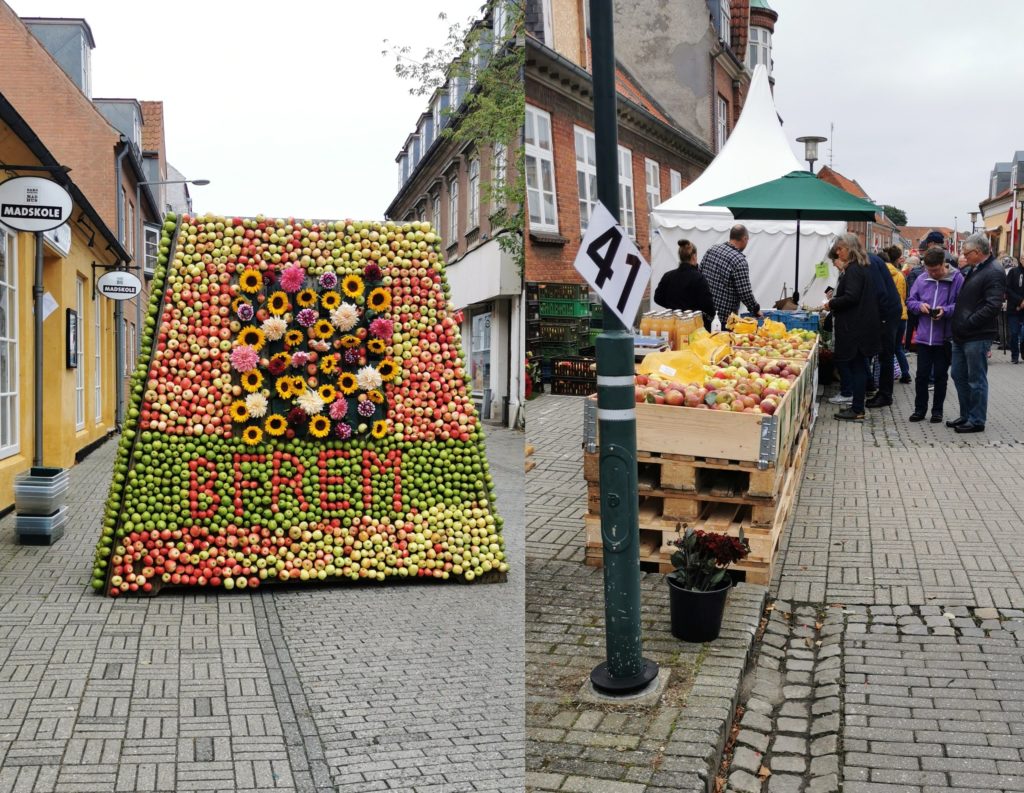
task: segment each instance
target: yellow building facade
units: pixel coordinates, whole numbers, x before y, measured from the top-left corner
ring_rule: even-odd
[[[115,431],[115,385],[114,302],[96,293],[93,281],[105,271],[92,265],[115,266],[121,254],[114,235],[103,224],[88,200],[73,183],[73,172],[66,186],[75,201],[70,221],[58,230],[45,234],[43,272],[44,299],[42,416],[43,420],[42,466],[68,468],[74,464],[78,453]],[[34,307],[33,290],[36,266],[36,239],[33,233],[15,231],[0,223],[0,512],[14,504],[14,477],[31,467],[35,456]],[[15,165],[57,165],[38,139],[26,132],[20,119],[0,119],[0,180],[29,173],[9,167]],[[77,345],[69,345],[69,308],[75,312]],[[69,346],[78,350],[70,367]]]

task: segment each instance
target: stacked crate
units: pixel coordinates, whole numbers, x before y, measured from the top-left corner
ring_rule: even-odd
[[[588,287],[584,284],[545,282],[528,282],[526,286],[527,309],[526,332],[527,350],[540,360],[543,380],[551,386],[551,393],[587,395],[596,389],[596,375],[589,369],[593,359],[582,354],[591,352],[591,305]],[[581,362],[576,365],[569,363],[577,359]]]
[[[742,572],[748,582],[767,585],[771,580],[774,558],[796,496],[809,443],[818,352],[816,347],[773,416],[715,411],[641,403],[636,405],[640,560],[642,568],[653,572],[670,572],[674,543],[688,527],[738,536],[741,528],[751,547],[749,558],[731,568]],[[588,513],[586,517],[586,563],[599,567],[603,561],[600,516],[601,497],[598,452],[584,452],[584,476],[588,484]]]

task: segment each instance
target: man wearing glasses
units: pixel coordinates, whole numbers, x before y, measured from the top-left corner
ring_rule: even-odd
[[[986,422],[988,389],[987,376],[987,356],[990,346],[997,336],[997,318],[1002,308],[1005,286],[1005,278],[1002,267],[994,259],[988,239],[983,233],[975,233],[966,239],[962,246],[961,271],[965,279],[957,299],[952,318],[952,358],[951,373],[959,399],[960,417],[945,423],[959,433],[984,432]]]

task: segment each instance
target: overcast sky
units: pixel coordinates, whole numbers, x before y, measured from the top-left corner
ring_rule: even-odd
[[[394,59],[381,56],[385,39],[412,46],[412,56],[443,43],[449,24],[475,15],[484,0],[445,0],[444,4],[415,3],[410,0],[374,0],[370,2],[318,2],[312,0],[185,3],[181,5],[151,2],[119,3],[106,0],[6,0],[20,16],[86,18],[97,44],[92,56],[94,97],[163,100],[168,161],[188,178],[209,178],[211,185],[191,188],[195,210],[226,214],[369,219],[380,219],[397,190],[396,156],[428,101],[408,94],[409,85],[394,76]],[[437,8],[448,12],[449,22],[438,21]]]
[[[779,15],[773,45],[776,104],[789,139],[815,134],[831,137],[833,168],[858,181],[874,201],[894,205],[907,212],[909,224],[953,226],[956,215],[960,229],[970,228],[968,213],[987,197],[989,173],[996,161],[1010,161],[1015,150],[1024,150],[1024,60],[1019,57],[1024,5],[1020,0],[863,0],[852,2],[798,0],[768,0]],[[803,161],[803,145],[793,142],[794,150]],[[827,165],[829,142],[820,154]]]

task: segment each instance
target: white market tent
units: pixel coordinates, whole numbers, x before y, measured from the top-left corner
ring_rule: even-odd
[[[712,245],[727,241],[729,229],[736,222],[729,210],[700,204],[778,178],[804,167],[790,149],[776,111],[765,66],[755,67],[749,91],[741,115],[721,151],[698,178],[680,192],[655,208],[652,214],[652,291],[663,275],[678,265],[677,242],[683,238],[695,243],[701,257]],[[751,235],[746,251],[754,294],[762,308],[770,308],[783,294],[792,295],[796,249],[796,221],[743,221]],[[815,264],[823,260],[835,236],[846,231],[846,222],[801,221],[799,301],[820,306],[826,285],[835,285],[836,272],[830,265],[828,279],[815,279]]]

